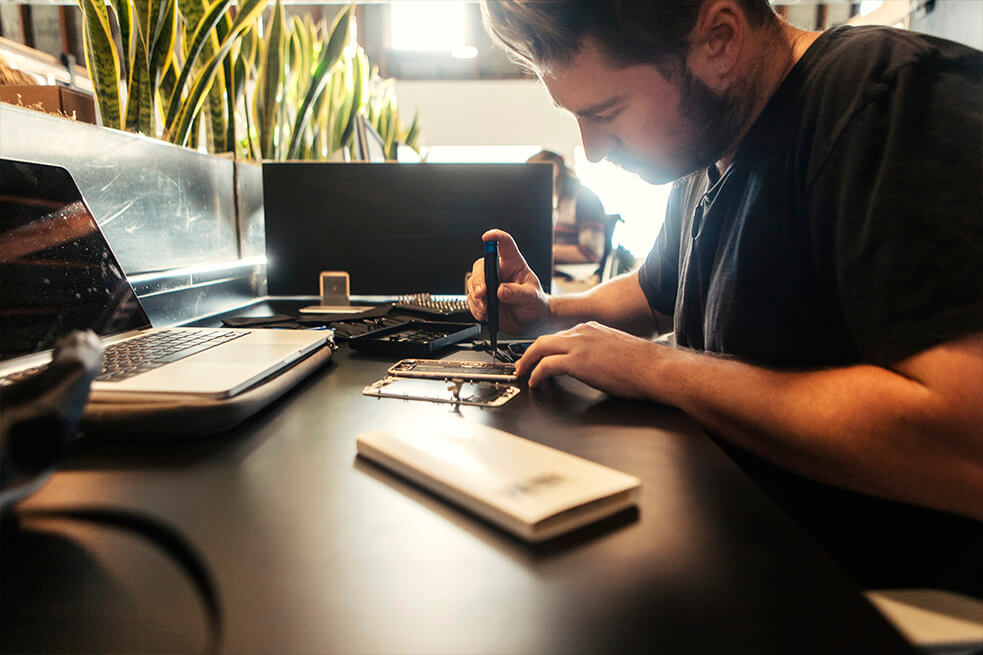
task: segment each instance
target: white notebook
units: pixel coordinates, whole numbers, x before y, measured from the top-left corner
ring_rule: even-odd
[[[425,487],[527,541],[537,542],[557,536],[618,512],[635,503],[641,484],[637,478],[598,464],[481,424],[460,420],[449,420],[439,423],[430,422],[407,425],[391,430],[362,433],[356,439],[359,454]]]

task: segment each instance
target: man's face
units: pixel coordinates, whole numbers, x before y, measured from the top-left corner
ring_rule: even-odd
[[[732,145],[739,131],[740,121],[737,105],[730,98],[716,94],[687,70],[671,83],[653,65],[638,65],[622,68],[613,67],[601,50],[588,42],[570,65],[552,70],[541,77],[556,104],[572,112],[578,121],[587,158],[596,162],[605,158],[655,184],[665,183],[715,163]]]

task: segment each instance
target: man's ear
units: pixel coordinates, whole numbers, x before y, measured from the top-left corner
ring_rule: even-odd
[[[739,60],[750,28],[746,15],[735,0],[708,0],[701,9],[696,23],[689,37],[690,48],[687,57],[687,63],[692,73],[715,91],[722,91],[732,83],[732,74]]]

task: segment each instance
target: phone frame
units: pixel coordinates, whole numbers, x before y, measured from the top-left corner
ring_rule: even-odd
[[[514,364],[506,362],[485,362],[450,360],[437,360],[417,358],[407,358],[399,361],[390,367],[387,371],[388,376],[446,380],[450,379],[472,381],[477,380],[499,382],[513,382],[518,380],[518,375],[514,373]],[[512,369],[513,373],[498,373],[479,370],[479,366],[492,366],[499,366]],[[409,365],[417,363],[446,370],[428,371],[421,371],[404,368]]]
[[[484,380],[458,381],[463,385],[470,384],[475,386],[486,384],[500,389],[500,394],[490,401],[475,401],[459,397],[455,398],[451,387],[444,385],[448,380],[429,378],[388,376],[363,388],[363,395],[381,398],[394,398],[406,400],[419,400],[438,403],[482,407],[500,407],[515,397],[520,393],[520,387],[504,384],[496,381]],[[416,392],[387,392],[388,388],[400,383],[417,385],[429,383],[434,389],[428,393]]]

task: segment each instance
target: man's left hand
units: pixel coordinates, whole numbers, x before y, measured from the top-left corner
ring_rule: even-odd
[[[616,396],[627,398],[650,398],[650,392],[645,389],[648,376],[664,347],[653,342],[592,321],[555,334],[539,337],[516,364],[517,374],[529,377],[529,385],[534,388],[550,377],[565,374],[576,378],[591,386]]]

